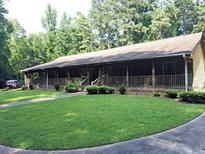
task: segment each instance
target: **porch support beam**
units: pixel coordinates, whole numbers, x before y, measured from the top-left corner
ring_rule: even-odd
[[[185,90],[188,91],[188,63],[186,59],[185,60]]]
[[[126,86],[129,87],[129,67],[127,65],[126,70]]]
[[[29,86],[27,80],[27,75],[28,74],[24,73],[24,83],[27,88]]]
[[[56,81],[59,86],[59,73],[57,69],[56,74]]]
[[[108,83],[105,83],[109,86],[108,80],[109,74],[109,66],[106,66],[106,82]]]
[[[70,79],[70,70],[68,69],[67,74],[67,78],[69,82]]]
[[[49,79],[48,74],[48,70],[45,71],[46,75],[46,89],[48,89],[48,77]]]
[[[89,86],[90,84],[91,81],[90,80],[90,75],[88,67],[87,70],[87,75]]]
[[[99,68],[98,75],[99,79],[101,76],[101,68]]]
[[[152,66],[152,87],[155,87],[155,65],[153,61]]]

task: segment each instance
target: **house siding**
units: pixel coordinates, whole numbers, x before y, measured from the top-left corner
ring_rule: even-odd
[[[204,51],[203,51],[201,42],[199,42],[193,51],[192,55],[193,61],[193,89],[196,90],[200,90],[205,88],[205,58]]]

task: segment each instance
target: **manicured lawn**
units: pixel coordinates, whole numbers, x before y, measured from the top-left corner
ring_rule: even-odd
[[[33,104],[8,108],[0,110],[0,144],[15,147],[29,149],[53,150],[58,149],[68,149],[88,147],[116,142],[140,137],[159,132],[175,127],[192,119],[204,111],[205,106],[201,105],[185,104],[175,102],[171,100],[160,98],[133,96],[101,95],[91,96],[85,95],[87,96],[80,96],[68,98],[60,100],[56,100],[51,103]]]
[[[60,92],[57,92],[53,90],[54,91],[48,90],[23,90],[25,91],[18,90],[2,91],[0,89],[0,104],[10,103],[12,102],[28,100],[38,98],[48,97],[51,96],[61,95],[64,93]]]

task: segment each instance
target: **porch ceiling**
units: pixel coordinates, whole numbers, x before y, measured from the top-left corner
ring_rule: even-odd
[[[142,59],[146,59],[164,57],[174,56],[186,54],[191,54],[192,51],[197,44],[201,39],[202,37],[202,33],[198,33],[194,34],[181,36],[165,39],[149,42],[142,43],[126,46],[111,49],[95,52],[73,55],[61,57],[51,62],[36,66],[26,69],[22,70],[22,72],[27,72],[46,69],[53,68],[58,68],[70,66],[85,65],[92,64],[105,63],[116,62],[133,60]]]

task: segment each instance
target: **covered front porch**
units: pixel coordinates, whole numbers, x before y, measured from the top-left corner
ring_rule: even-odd
[[[34,85],[37,88],[53,88],[57,84],[63,87],[68,83],[74,81],[78,80],[80,82],[81,86],[85,86],[93,84],[106,85],[115,87],[119,87],[121,85],[125,85],[126,87],[130,87],[138,89],[154,88],[171,89],[185,89],[187,90],[192,88],[193,68],[191,59],[181,56],[172,56],[174,57],[157,58],[151,59],[135,60],[131,61],[117,62],[101,64],[84,65],[78,66],[72,66],[61,68],[56,68],[41,70],[35,72],[31,72],[26,74],[26,83]]]

